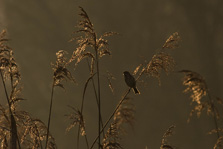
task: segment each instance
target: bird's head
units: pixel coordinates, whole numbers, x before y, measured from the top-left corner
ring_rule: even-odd
[[[127,76],[125,75],[129,75],[131,74],[127,71],[125,71],[124,70],[123,75]]]

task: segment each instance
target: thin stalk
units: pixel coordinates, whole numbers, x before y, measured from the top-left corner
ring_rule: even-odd
[[[93,75],[89,77],[85,84],[84,90],[83,93],[81,107],[81,112],[80,110],[81,114],[81,117],[83,115],[82,112],[83,114],[84,104],[85,98],[85,94],[87,87],[87,86],[89,82],[94,76],[96,74],[93,74]],[[77,136],[77,149],[79,149],[79,143],[80,129],[80,124],[79,126]],[[86,140],[87,148],[89,149],[89,145],[88,140],[86,134],[85,136],[85,142]],[[82,118],[83,120],[83,117]]]
[[[99,59],[98,50],[97,41],[97,37],[95,33],[94,34],[94,48],[96,56],[96,63],[97,73],[97,77],[98,93],[98,120],[99,118],[98,123],[98,137],[99,135],[98,144],[98,149],[102,148],[101,147],[101,123],[100,125],[101,121],[101,102],[100,87],[100,78],[99,63]]]
[[[80,128],[80,124],[78,128],[77,139],[77,149],[79,149],[79,140]]]
[[[109,118],[106,122],[103,128],[101,129],[100,134],[104,131],[105,128],[113,117],[120,106],[126,98],[129,93],[131,89],[132,88],[129,88],[122,98],[118,105],[117,105],[115,109]],[[90,149],[92,149],[97,140],[98,138],[99,140],[99,134],[95,139],[93,143],[92,144]]]
[[[93,76],[91,80],[92,81],[92,85],[93,87],[96,100],[98,108],[99,108],[99,104],[97,94],[95,85]],[[102,117],[100,114],[101,119],[101,123],[102,129],[104,127]],[[90,67],[89,61],[87,57],[86,61],[87,60],[89,70],[89,72],[91,68]],[[105,133],[103,129],[103,137],[105,137]]]
[[[95,85],[93,76],[96,74],[94,74],[87,80],[87,84],[91,79],[93,87],[96,101],[98,108],[99,110],[99,103],[97,95],[97,93]],[[84,88],[84,91],[82,99],[81,108],[81,114],[83,113],[83,109],[84,101],[85,98],[84,97],[86,88]],[[77,149],[79,149],[79,141],[80,131],[80,127],[79,125],[77,136]],[[88,149],[89,149],[89,145],[88,140],[86,135],[85,134],[85,139],[87,146]],[[101,121],[100,121],[102,129],[104,127],[102,119],[102,118],[101,114],[100,117]],[[89,70],[90,72],[91,70],[90,65],[88,59],[86,59],[87,61],[88,66]],[[105,136],[104,129],[103,131],[103,137]]]
[[[52,108],[53,101],[54,89],[55,85],[54,87],[55,80],[55,78],[53,81],[51,93],[51,99],[49,113],[48,122],[47,133],[46,140],[45,149],[47,149],[48,140],[50,127],[51,116]]]
[[[100,91],[100,79],[99,74],[100,76],[99,67],[99,62],[98,53],[96,49],[96,58],[97,72],[97,79],[98,83],[97,81],[98,85],[98,111],[99,109],[98,114],[99,119],[98,123],[98,127],[99,141],[99,145],[98,143],[99,147],[98,148],[100,149],[101,143],[101,131],[100,133],[101,127],[101,123],[100,125],[101,119],[101,106]]]
[[[87,147],[87,149],[89,149],[89,145],[88,140],[86,135],[85,134],[85,139]]]
[[[217,121],[217,116],[215,111],[213,99],[212,101],[211,96],[208,90],[207,92],[208,96],[210,104],[211,104],[211,108],[214,114],[213,118],[214,116],[214,122],[217,133],[216,132],[217,136],[217,139],[221,138],[220,137],[219,131],[219,127]],[[205,84],[207,89],[208,89],[207,84]]]

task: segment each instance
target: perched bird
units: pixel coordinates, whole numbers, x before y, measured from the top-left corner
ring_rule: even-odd
[[[128,86],[133,89],[134,93],[136,94],[140,94],[140,93],[136,86],[136,81],[134,77],[127,71],[126,71],[122,74],[124,74],[125,81]]]

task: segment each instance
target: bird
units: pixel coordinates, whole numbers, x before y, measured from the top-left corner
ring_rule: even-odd
[[[134,77],[127,71],[124,71],[123,73],[125,80],[126,83],[128,87],[132,88],[135,94],[140,94],[140,93],[136,86],[136,81]]]

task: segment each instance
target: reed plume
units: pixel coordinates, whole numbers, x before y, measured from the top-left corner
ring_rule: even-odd
[[[53,74],[53,81],[51,89],[50,105],[49,110],[48,123],[47,127],[47,131],[46,140],[45,149],[50,145],[48,142],[48,140],[50,132],[50,128],[51,116],[53,104],[53,99],[54,91],[55,87],[60,87],[64,89],[65,89],[62,83],[65,80],[70,80],[72,82],[76,83],[75,79],[74,78],[71,74],[71,73],[68,68],[67,68],[70,62],[71,61],[68,61],[65,55],[67,54],[67,52],[63,50],[59,50],[56,54],[56,63],[54,64],[52,64]]]
[[[75,37],[70,40],[71,41],[76,41],[77,45],[77,47],[74,51],[69,61],[69,63],[73,62],[75,67],[84,59],[87,58],[87,62],[89,63],[88,59],[92,60],[91,61],[90,68],[90,76],[87,80],[85,85],[80,112],[81,116],[83,112],[84,102],[85,92],[88,85],[89,81],[92,81],[93,86],[95,94],[95,96],[98,108],[98,130],[99,138],[100,138],[101,134],[100,133],[101,127],[103,127],[103,123],[101,113],[101,97],[100,76],[100,67],[99,63],[100,59],[106,55],[111,55],[111,52],[108,46],[108,40],[105,38],[111,36],[118,33],[112,32],[106,32],[100,36],[97,33],[94,28],[93,24],[90,19],[86,11],[81,7],[79,7],[81,12],[80,14],[81,20],[79,21],[77,26],[78,30],[74,32]],[[97,77],[97,90],[94,83],[94,82],[94,76]],[[110,82],[110,77],[108,77],[109,83],[110,88],[112,89],[111,80]],[[78,135],[78,141],[79,143],[79,134],[81,126],[79,126]],[[99,139],[99,146],[100,148],[101,143],[101,139]],[[85,134],[85,139],[87,144],[87,138]],[[78,142],[77,144],[77,148],[79,148],[79,144]]]
[[[218,111],[217,104],[215,103],[221,103],[222,100],[219,98],[214,98],[212,97],[206,82],[203,76],[202,77],[199,73],[188,70],[182,70],[179,72],[184,73],[183,84],[186,88],[184,91],[184,93],[191,93],[191,95],[192,103],[196,103],[190,113],[190,115],[188,119],[188,123],[190,121],[190,117],[195,113],[199,118],[202,112],[202,111],[206,109],[207,115],[212,115],[215,127],[215,129],[208,133],[211,134],[216,133],[217,137],[217,141],[215,145],[215,149],[217,145],[219,147],[220,147],[222,143],[222,130],[219,126],[219,124],[218,124],[221,117]]]

